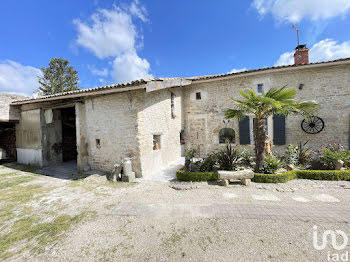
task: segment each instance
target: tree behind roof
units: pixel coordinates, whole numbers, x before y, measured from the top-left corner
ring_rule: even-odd
[[[65,92],[72,91],[81,89],[77,86],[79,78],[78,77],[78,72],[71,66],[67,66],[69,65],[69,61],[62,58],[52,58],[47,68],[42,67],[41,69],[43,73],[43,77],[38,77],[38,79],[40,86],[37,91],[39,95],[48,95]]]

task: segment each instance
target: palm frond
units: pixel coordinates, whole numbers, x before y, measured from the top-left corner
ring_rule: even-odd
[[[237,107],[226,111],[225,116],[228,118],[242,118],[246,115],[259,115],[262,117],[268,117],[274,114],[281,114],[287,116],[291,114],[300,114],[305,116],[309,116],[314,114],[317,109],[318,104],[314,101],[295,102],[296,91],[283,86],[282,88],[272,88],[266,92],[261,95],[259,95],[254,91],[250,89],[244,90],[246,91],[241,90],[239,91],[240,95],[245,99],[243,100],[239,100],[231,98],[232,101]]]
[[[237,109],[229,109],[225,111],[225,118],[234,118],[240,120],[244,118],[245,116],[245,111],[244,111]]]

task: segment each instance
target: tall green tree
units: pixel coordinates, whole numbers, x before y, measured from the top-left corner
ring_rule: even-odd
[[[286,87],[280,88],[271,88],[270,90],[259,95],[251,89],[244,91],[240,90],[240,95],[245,99],[241,100],[231,99],[235,105],[235,108],[225,111],[225,118],[234,118],[240,120],[247,116],[251,116],[255,118],[253,128],[255,147],[255,153],[256,161],[255,172],[262,172],[264,167],[265,151],[265,143],[266,137],[265,133],[266,129],[266,119],[272,115],[277,114],[286,116],[290,115],[299,114],[306,116],[310,116],[318,109],[318,104],[313,101],[303,101],[299,102],[295,101],[296,90],[286,89]]]
[[[42,77],[38,77],[38,79],[40,86],[38,89],[38,93],[41,95],[49,95],[57,93],[66,92],[75,90],[79,90],[78,83],[79,78],[78,77],[78,72],[71,66],[67,66],[69,65],[69,61],[62,58],[52,58],[47,68],[41,67],[43,75]]]

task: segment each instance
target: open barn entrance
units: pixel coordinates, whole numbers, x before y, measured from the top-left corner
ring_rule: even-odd
[[[75,160],[77,160],[77,152],[76,131],[76,124],[75,107],[68,107],[70,108],[65,108],[61,109],[62,132],[62,156],[63,162]]]
[[[15,123],[7,122],[0,122],[0,163],[3,161],[15,161],[16,159],[16,138],[15,127]]]

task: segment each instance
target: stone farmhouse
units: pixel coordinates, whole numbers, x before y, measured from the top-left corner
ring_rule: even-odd
[[[90,169],[110,172],[114,165],[126,157],[131,157],[133,169],[137,177],[146,176],[168,165],[183,156],[185,146],[199,146],[201,157],[225,145],[225,140],[229,139],[234,145],[253,145],[252,127],[254,119],[248,116],[242,121],[224,119],[224,111],[233,106],[230,97],[239,98],[238,90],[252,89],[259,93],[274,87],[287,86],[297,91],[297,100],[316,100],[321,106],[316,118],[304,120],[301,116],[288,117],[274,116],[267,120],[268,137],[273,142],[275,149],[282,149],[286,144],[310,141],[308,145],[317,148],[330,141],[339,141],[349,148],[350,124],[350,58],[318,63],[309,63],[307,46],[298,46],[295,53],[295,65],[273,67],[219,75],[177,78],[143,79],[123,84],[118,84],[34,98],[21,98],[5,95],[1,96],[0,148],[4,149],[6,154],[21,163],[43,166],[56,165],[69,160],[76,160],[79,172]],[[15,128],[11,129],[16,141],[6,138],[10,135],[3,131],[16,124]]]

